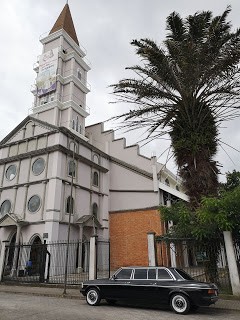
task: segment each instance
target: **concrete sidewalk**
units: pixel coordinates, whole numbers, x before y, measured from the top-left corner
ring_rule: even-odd
[[[59,297],[71,299],[86,299],[80,294],[79,290],[80,286],[75,286],[67,287],[66,294],[67,295],[63,295],[63,287],[51,285],[33,286],[32,284],[20,285],[0,284],[0,292],[1,292],[30,295],[44,296],[55,297]],[[239,298],[231,296],[224,295],[220,295],[220,297],[216,305],[211,305],[210,308],[216,308],[230,310],[240,310],[240,296]]]

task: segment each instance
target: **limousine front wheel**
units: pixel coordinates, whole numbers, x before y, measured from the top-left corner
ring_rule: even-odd
[[[99,290],[95,288],[90,288],[87,292],[86,296],[86,300],[88,304],[92,306],[96,306],[100,304],[101,297],[100,296]]]
[[[173,311],[178,314],[186,314],[189,312],[190,308],[190,302],[188,298],[184,295],[179,293],[180,294],[174,294],[171,298],[170,305]]]

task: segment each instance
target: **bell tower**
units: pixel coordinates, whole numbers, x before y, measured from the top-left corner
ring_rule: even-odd
[[[86,51],[79,43],[72,18],[68,3],[67,3],[60,14],[49,34],[40,38],[40,42],[44,45],[42,52],[34,66],[34,70],[37,74],[36,81],[31,90],[34,95],[34,102],[31,111],[31,115],[41,120],[57,126],[66,127],[82,138],[88,140],[85,136],[85,119],[89,114],[89,109],[86,105],[86,95],[90,90],[90,86],[87,81],[87,73],[90,69],[89,63],[86,60]]]

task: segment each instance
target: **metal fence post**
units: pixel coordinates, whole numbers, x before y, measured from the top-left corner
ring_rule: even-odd
[[[3,271],[4,271],[5,255],[6,247],[9,243],[9,241],[2,241],[2,243],[0,255],[0,281],[2,281]]]
[[[97,260],[97,251],[96,249],[97,235],[93,235],[90,239],[90,248],[89,265],[89,280],[93,280],[96,279],[96,274],[97,268],[96,264]]]
[[[240,296],[240,281],[239,276],[236,259],[234,249],[231,232],[229,231],[224,231],[223,234],[224,234],[224,238],[226,251],[228,263],[229,272],[233,295],[237,295]]]

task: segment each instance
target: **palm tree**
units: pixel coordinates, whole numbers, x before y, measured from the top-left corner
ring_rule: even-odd
[[[218,186],[218,164],[214,159],[218,146],[221,141],[219,137],[219,127],[222,122],[239,116],[240,86],[240,72],[238,64],[240,60],[240,28],[233,33],[231,23],[226,20],[231,8],[227,7],[222,15],[214,17],[210,11],[198,12],[183,19],[175,11],[167,17],[167,36],[161,47],[149,39],[134,40],[130,43],[135,46],[137,55],[141,58],[141,64],[128,68],[135,73],[135,78],[124,79],[113,85],[113,93],[117,96],[118,101],[131,103],[135,107],[127,112],[119,115],[114,118],[122,121],[122,126],[129,130],[144,127],[148,133],[147,139],[159,139],[166,133],[170,135],[173,154],[181,177],[192,208],[198,207],[202,196],[216,195]]]

